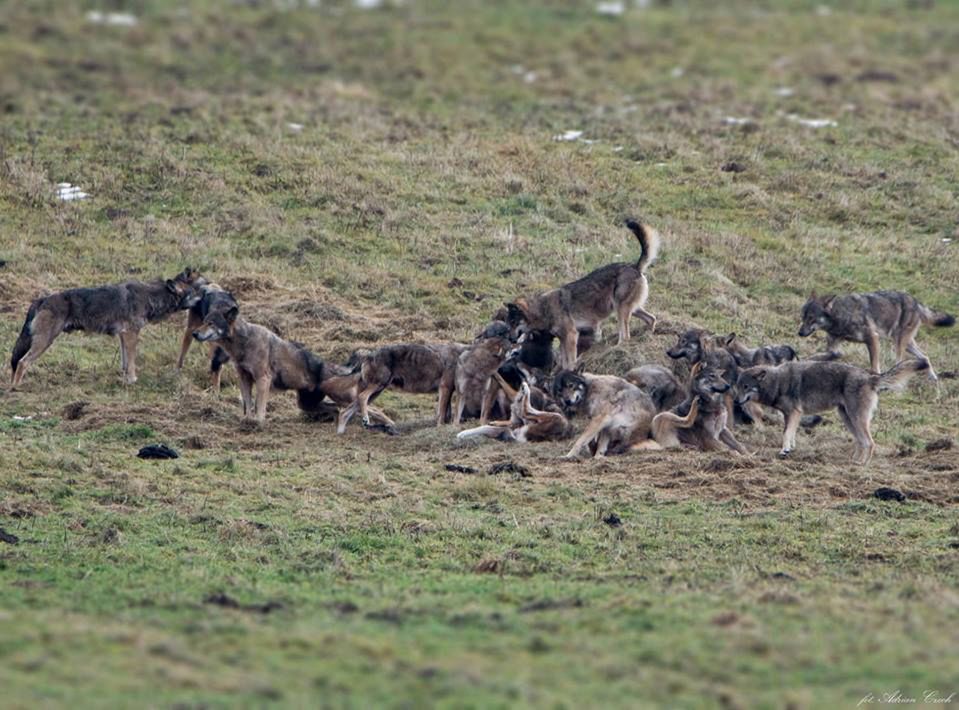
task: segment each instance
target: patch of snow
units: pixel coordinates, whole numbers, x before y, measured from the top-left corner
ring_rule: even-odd
[[[827,16],[831,15],[832,11],[831,7],[826,5],[819,5],[816,9],[816,14],[820,16]]]
[[[753,119],[746,117],[741,117],[727,116],[723,118],[722,122],[727,125],[744,125],[754,123]]]
[[[91,10],[86,15],[87,21],[93,24],[100,24],[112,26],[134,27],[138,22],[136,17],[130,13],[108,12],[107,13],[95,10]]]
[[[59,183],[57,186],[57,197],[62,201],[67,201],[82,200],[89,197],[88,193],[83,192],[80,188],[69,183]]]
[[[292,131],[298,133],[302,131],[305,125],[298,123],[288,122],[287,127]]]
[[[356,8],[363,9],[374,9],[378,8],[383,5],[383,0],[354,0],[354,4]]]
[[[835,127],[839,125],[835,120],[829,119],[811,119],[803,118],[795,114],[787,114],[786,118],[791,121],[812,128]]]
[[[611,1],[607,2],[599,2],[596,6],[596,12],[600,14],[611,16],[621,16],[625,11],[625,2],[619,1]]]
[[[33,419],[33,415],[23,416],[14,415],[12,418],[15,421],[29,421]]]
[[[624,150],[623,146],[616,146],[612,148],[613,152],[620,152]]]
[[[679,78],[683,76],[686,70],[681,66],[677,66],[672,69],[670,73],[671,77],[675,78]]]
[[[783,87],[777,87],[773,92],[776,96],[783,97],[788,97],[793,96],[795,92],[792,87],[781,86]]]
[[[568,130],[563,133],[553,136],[553,141],[575,141],[579,139],[583,134],[583,130]]]

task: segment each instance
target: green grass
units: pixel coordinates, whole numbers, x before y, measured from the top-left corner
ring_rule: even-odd
[[[505,299],[558,284],[637,251],[622,216],[641,215],[664,235],[647,308],[660,317],[662,333],[589,354],[592,368],[616,373],[641,362],[662,362],[673,331],[689,324],[738,333],[748,342],[792,342],[808,355],[822,345],[795,338],[799,309],[808,293],[901,288],[939,309],[957,313],[957,3],[836,2],[822,15],[819,2],[674,2],[604,18],[590,2],[408,2],[365,12],[348,3],[129,2],[140,22],[133,28],[94,26],[81,9],[41,0],[11,0],[0,12],[0,342],[12,345],[31,297],[64,287],[173,274],[189,263],[234,291],[247,315],[337,361],[357,347],[406,340],[469,339]],[[794,460],[779,461],[774,427],[741,435],[756,457],[747,461],[683,452],[567,464],[563,446],[456,445],[453,428],[414,427],[398,438],[301,421],[290,395],[275,394],[264,430],[241,428],[233,384],[218,399],[207,392],[199,347],[181,376],[172,371],[181,323],[175,319],[143,332],[136,387],[120,385],[115,340],[64,335],[28,375],[21,392],[0,391],[0,527],[21,540],[0,545],[0,682],[4,707],[93,706],[853,707],[867,694],[959,691],[957,461],[954,450],[925,451],[933,440],[956,440],[959,391],[953,379],[884,398],[873,428],[881,450],[869,468],[850,466],[852,442],[834,420],[800,441]],[[923,330],[919,340],[940,371],[956,371],[957,329]],[[387,393],[381,403],[401,421],[425,420],[430,400]],[[138,447],[163,440],[183,453],[177,461],[141,462]],[[531,478],[485,475],[491,464],[510,458],[529,467]],[[53,186],[67,180],[93,196],[80,203],[57,203]],[[903,506],[871,498],[880,485],[894,485],[911,498]],[[788,116],[834,119],[837,127],[809,129]],[[596,143],[554,141],[553,136],[574,128]],[[444,463],[466,463],[481,471],[474,476],[445,472]],[[865,363],[864,348],[846,346],[851,361]],[[726,117],[750,117],[747,127],[725,124]],[[78,417],[65,406],[88,401]]]

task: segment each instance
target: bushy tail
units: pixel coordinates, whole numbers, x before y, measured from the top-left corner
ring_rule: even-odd
[[[924,305],[920,304],[920,313],[923,323],[932,325],[938,327],[949,327],[954,325],[956,321],[955,316],[942,312],[933,310]]]
[[[646,268],[656,259],[660,244],[660,238],[657,232],[653,229],[643,224],[629,218],[625,223],[626,227],[632,231],[639,241],[641,248],[641,253],[635,267],[643,274]]]
[[[884,373],[874,376],[878,386],[878,391],[899,390],[903,388],[908,381],[915,373],[924,371],[929,369],[930,365],[929,361],[925,359],[914,359],[901,362],[896,365]]]
[[[304,362],[314,386],[308,388],[297,390],[297,399],[299,408],[303,411],[314,413],[324,408],[322,403],[325,396],[320,387],[324,377],[325,363],[315,354],[303,347],[301,351]]]
[[[44,299],[37,299],[31,303],[24,323],[20,333],[12,351],[11,364],[11,376],[15,375],[19,362],[26,354],[30,349],[32,344],[31,325]]]

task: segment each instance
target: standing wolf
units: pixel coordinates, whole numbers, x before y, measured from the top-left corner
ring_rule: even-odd
[[[929,361],[922,359],[901,362],[885,373],[876,374],[846,363],[809,361],[789,362],[775,367],[765,366],[752,367],[742,372],[736,384],[737,399],[742,405],[751,400],[777,409],[784,414],[785,423],[781,456],[787,456],[795,447],[795,435],[803,414],[815,414],[836,407],[841,419],[856,441],[855,462],[865,465],[870,459],[876,447],[870,432],[871,420],[878,402],[878,392],[902,387],[914,373],[929,369]]]
[[[559,367],[567,369],[573,368],[576,358],[581,330],[597,332],[602,321],[615,311],[618,321],[618,343],[630,338],[629,322],[631,315],[637,315],[652,331],[657,319],[644,309],[649,290],[645,270],[656,258],[660,240],[656,231],[631,219],[624,224],[633,232],[640,244],[640,256],[635,263],[612,263],[598,269],[572,283],[528,298],[521,298],[507,305],[510,327],[522,326],[526,330],[550,332],[560,339]]]
[[[898,362],[902,362],[906,352],[920,360],[927,359],[914,340],[916,334],[922,324],[947,327],[955,324],[954,316],[928,308],[904,292],[883,290],[869,293],[818,297],[813,293],[802,309],[799,337],[808,337],[819,328],[827,334],[827,351],[838,354],[837,344],[842,340],[864,343],[868,349],[871,372],[878,374],[880,370],[879,341],[881,336],[892,339]],[[937,377],[930,363],[928,370],[930,379],[937,381]]]
[[[41,356],[61,332],[84,331],[118,336],[120,341],[121,367],[125,384],[136,382],[136,360],[139,332],[145,325],[163,320],[176,311],[190,308],[198,302],[201,296],[199,287],[204,283],[198,272],[188,268],[172,279],[150,282],[130,281],[118,284],[89,288],[75,288],[62,291],[34,300],[29,308],[23,327],[14,347],[11,360],[12,385],[15,389],[21,384],[27,368]]]

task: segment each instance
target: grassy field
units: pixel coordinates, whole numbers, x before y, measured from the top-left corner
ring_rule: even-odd
[[[235,292],[246,315],[336,361],[377,342],[468,340],[505,299],[561,283],[609,261],[635,258],[636,240],[620,226],[623,215],[641,215],[664,235],[647,308],[662,319],[654,336],[637,324],[628,346],[600,345],[588,355],[592,371],[619,374],[634,364],[666,361],[664,350],[688,324],[739,333],[747,342],[790,342],[809,355],[823,344],[796,338],[799,310],[808,293],[903,288],[937,309],[959,312],[959,2],[657,2],[607,17],[590,2],[388,2],[372,10],[341,2],[132,0],[133,27],[91,22],[86,10],[49,0],[8,0],[0,8],[0,342],[9,353],[31,298],[64,287],[171,275],[190,264]],[[948,696],[959,688],[959,386],[953,378],[884,397],[873,427],[880,450],[869,467],[851,466],[852,441],[832,414],[782,462],[776,426],[741,433],[754,459],[674,451],[568,463],[556,445],[456,444],[454,427],[429,428],[430,398],[388,394],[381,401],[405,425],[399,438],[303,420],[290,394],[275,394],[265,428],[242,427],[232,372],[220,397],[208,393],[201,347],[178,376],[174,368],[181,318],[144,330],[136,386],[121,385],[116,339],[63,336],[15,392],[0,388],[0,526],[11,542],[0,542],[0,705],[7,707],[525,707],[856,707],[862,698]],[[924,329],[918,338],[941,373],[959,370],[957,329]],[[161,440],[181,451],[178,461],[139,461],[137,448]],[[56,200],[60,182],[78,185],[91,197],[74,203]],[[904,491],[907,503],[881,502],[871,494],[885,484]],[[505,460],[525,466],[528,475],[486,473]],[[848,359],[865,364],[865,348],[849,345]],[[472,466],[476,474],[449,473],[448,462]]]

